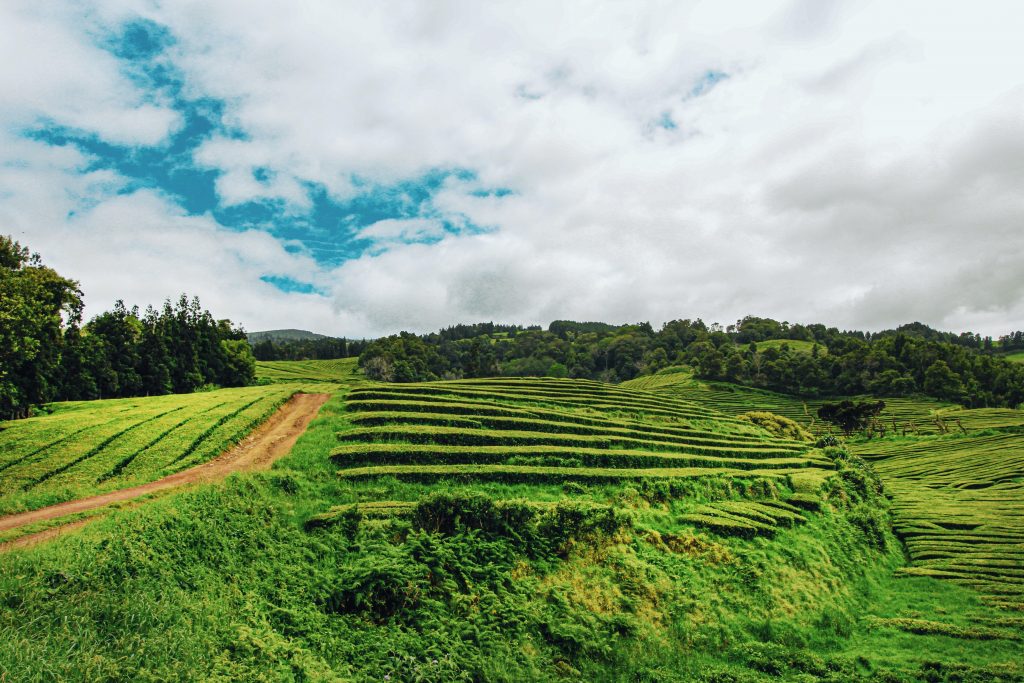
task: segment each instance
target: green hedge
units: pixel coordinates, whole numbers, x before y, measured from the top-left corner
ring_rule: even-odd
[[[527,431],[554,434],[567,434],[625,439],[646,444],[678,444],[713,447],[742,448],[757,446],[775,451],[802,453],[809,449],[805,446],[763,439],[755,441],[718,436],[702,436],[691,433],[683,435],[669,433],[637,430],[622,426],[600,426],[581,424],[564,421],[552,421],[536,418],[477,415],[472,418],[454,416],[443,412],[391,411],[373,412],[365,411],[352,416],[351,421],[362,426],[383,426],[391,424],[418,424],[426,426],[460,426],[513,431]]]
[[[498,465],[433,465],[425,466],[403,465],[344,469],[337,472],[338,477],[350,479],[364,479],[390,476],[401,480],[430,482],[445,479],[479,481],[493,481],[511,483],[549,483],[560,484],[567,481],[575,481],[589,483],[612,483],[628,480],[717,477],[725,476],[742,477],[747,473],[739,470],[696,468],[664,468],[640,469],[537,467]],[[759,478],[774,476],[767,473],[759,473]]]
[[[455,446],[432,444],[391,444],[369,443],[336,447],[331,453],[332,460],[340,465],[350,466],[362,464],[472,464],[501,463],[513,458],[548,458],[573,459],[588,467],[637,468],[662,468],[695,467],[746,470],[789,470],[820,466],[818,462],[801,458],[757,459],[721,458],[697,455],[628,450],[595,449],[558,446]]]

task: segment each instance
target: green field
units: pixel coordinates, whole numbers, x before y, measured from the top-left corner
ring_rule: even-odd
[[[857,444],[854,450],[870,461],[884,479],[893,498],[897,532],[904,540],[914,564],[902,573],[940,578],[973,588],[988,600],[1024,611],[1024,435],[1017,433],[997,433],[979,436],[877,441]]]
[[[358,363],[356,358],[331,360],[285,361],[257,361],[256,368],[257,379],[266,382],[281,382],[285,383],[304,382],[346,382],[352,379],[358,372]]]
[[[737,415],[754,410],[765,410],[793,419],[819,434],[827,432],[829,428],[816,417],[816,411],[824,403],[848,398],[855,401],[879,399],[869,396],[859,396],[824,399],[804,399],[774,392],[722,382],[709,382],[695,379],[688,370],[674,369],[624,382],[622,386],[656,392],[660,395],[696,402],[730,415]],[[957,405],[928,398],[883,397],[886,407],[880,418],[887,428],[901,434],[928,435],[932,434],[974,432],[978,430],[1024,426],[1024,410],[997,408],[964,409]]]
[[[246,435],[298,390],[298,385],[276,385],[154,397],[59,403],[45,406],[49,414],[0,424],[0,514],[12,513],[144,483],[206,461]]]
[[[1019,351],[1011,353],[1005,355],[1004,358],[1011,361],[1020,363],[1024,363],[1024,351]]]
[[[801,353],[812,354],[815,342],[800,340],[788,340],[776,339],[761,341],[756,343],[758,351],[762,352],[770,348],[777,349],[781,351],[783,347],[787,347],[792,353]],[[818,345],[819,354],[827,354],[827,348],[821,345]]]
[[[291,453],[267,472],[240,473],[224,482],[118,510],[67,538],[0,556],[0,632],[0,680],[531,681],[1023,681],[1019,592],[1021,452],[1016,432],[877,439],[852,446],[867,459],[776,437],[734,415],[765,407],[763,392],[717,388],[714,402],[685,375],[647,377],[646,389],[575,380],[506,378],[384,385],[319,364],[275,364],[274,371],[342,381],[312,385],[335,392]],[[134,433],[223,391],[145,405]],[[96,403],[92,423],[141,410],[127,401]],[[287,391],[290,384],[233,390],[251,396]],[[976,418],[1002,425],[1014,416],[988,412]],[[67,405],[42,421],[86,409]],[[911,562],[890,523],[890,506]],[[923,410],[910,400],[903,411]]]

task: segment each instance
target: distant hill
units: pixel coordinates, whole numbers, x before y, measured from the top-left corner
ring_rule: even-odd
[[[247,334],[248,341],[253,344],[268,340],[275,342],[311,340],[327,338],[328,336],[304,330],[292,329],[281,329],[279,330],[273,330],[252,332]]]

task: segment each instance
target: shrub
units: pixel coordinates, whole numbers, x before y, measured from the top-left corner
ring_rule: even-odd
[[[496,502],[483,494],[455,494],[441,492],[432,494],[416,505],[411,520],[413,527],[424,531],[449,535],[472,529],[522,541],[527,541],[531,534],[524,535],[524,531],[528,531],[536,513],[534,508],[524,501],[508,501]]]
[[[391,546],[381,545],[372,552],[359,556],[349,565],[343,568],[335,588],[324,603],[325,611],[332,613],[365,613],[378,623],[385,622],[402,610],[414,608],[418,605],[424,585],[424,579],[416,564],[411,562],[404,554]]]
[[[852,508],[847,514],[847,519],[864,534],[869,544],[876,549],[885,550],[888,546],[888,534],[890,526],[890,521],[885,511],[866,503],[860,503]]]
[[[632,527],[632,518],[626,513],[611,506],[597,505],[578,502],[561,502],[540,515],[537,524],[539,535],[548,540],[560,555],[566,555],[575,543],[585,540],[594,542],[604,539],[610,539],[623,529]]]
[[[776,437],[806,442],[812,441],[814,436],[795,421],[789,418],[766,411],[753,411],[739,415],[738,418],[761,427]]]

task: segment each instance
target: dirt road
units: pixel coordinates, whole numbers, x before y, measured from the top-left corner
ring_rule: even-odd
[[[42,521],[49,520],[106,506],[116,502],[125,501],[166,489],[219,480],[233,472],[266,469],[277,459],[287,454],[330,395],[326,394],[296,394],[270,418],[239,443],[213,460],[149,483],[0,518],[0,532]],[[58,535],[49,530],[40,534]]]

